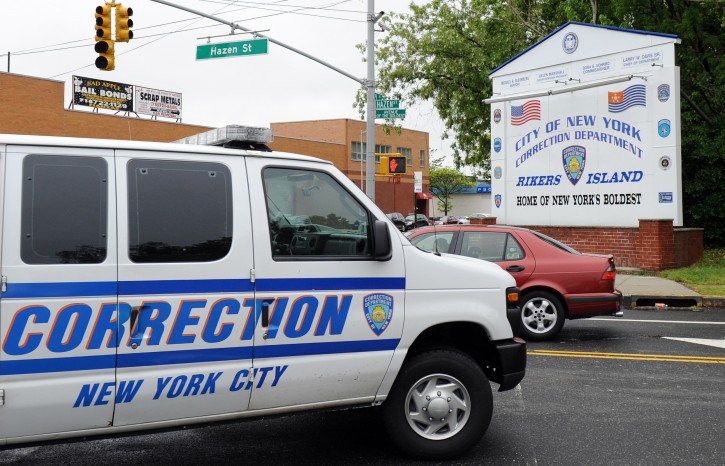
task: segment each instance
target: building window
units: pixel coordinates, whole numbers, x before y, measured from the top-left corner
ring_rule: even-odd
[[[363,161],[363,155],[365,151],[366,147],[366,143],[362,143],[358,141],[352,141],[351,145],[352,149],[351,148],[352,154],[352,161]]]
[[[364,160],[364,154],[366,150],[366,142],[352,141],[351,143],[352,161],[360,161]],[[392,152],[392,147],[388,145],[376,144],[375,147],[375,154],[386,154]],[[376,155],[375,158],[376,163],[380,163],[380,156]]]
[[[65,156],[29,155],[23,160],[23,183],[21,207],[21,258],[25,264],[96,264],[104,262],[107,256],[108,174],[106,161],[101,158]]]
[[[408,166],[412,166],[412,149],[408,148],[404,148],[398,147],[397,151],[401,154],[401,155],[406,157],[406,165]]]
[[[128,163],[129,241],[129,257],[133,262],[144,263],[208,262],[221,259],[230,251],[232,239],[232,201],[231,174],[227,167],[218,163],[136,159]]]
[[[425,150],[421,150],[420,153],[420,167],[422,168],[426,166],[426,154]]]

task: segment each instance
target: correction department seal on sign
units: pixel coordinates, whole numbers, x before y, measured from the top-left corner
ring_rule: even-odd
[[[383,333],[391,321],[393,313],[393,297],[387,294],[379,293],[365,296],[363,300],[363,305],[366,319],[372,331],[379,336]]]
[[[574,52],[578,47],[578,38],[576,34],[572,32],[568,32],[564,37],[562,43],[562,47],[565,53],[570,54]]]
[[[586,158],[586,148],[582,146],[575,146],[577,145],[564,148],[562,152],[562,160],[565,173],[573,185],[576,185],[581,178],[585,166]]]

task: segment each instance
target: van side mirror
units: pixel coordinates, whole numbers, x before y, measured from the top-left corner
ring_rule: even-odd
[[[388,227],[388,222],[381,220],[375,220],[373,226],[373,257],[379,261],[386,261],[391,259],[392,255],[392,248],[391,239]]]

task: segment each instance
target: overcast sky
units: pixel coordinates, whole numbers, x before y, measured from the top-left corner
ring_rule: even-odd
[[[182,117],[184,123],[214,126],[233,124],[268,127],[271,122],[346,118],[360,120],[359,115],[353,104],[358,82],[306,58],[270,42],[268,54],[242,57],[195,61],[196,45],[244,40],[250,35],[227,36],[231,27],[149,0],[125,0],[122,5],[133,8],[134,38],[130,43],[116,43],[116,70],[108,72],[95,69],[95,7],[103,3],[97,0],[25,0],[17,2],[3,2],[0,18],[0,54],[0,70],[8,71],[7,53],[10,52],[10,72],[65,82],[65,107],[72,99],[70,84],[73,75],[107,80],[181,93],[183,100]],[[235,22],[246,28],[261,31],[264,35],[299,49],[360,78],[366,78],[367,70],[362,56],[355,46],[367,40],[366,14],[369,0],[274,0],[270,1],[198,0],[171,0],[176,3]],[[430,104],[416,108],[409,108],[402,127],[429,132],[432,157],[449,154],[449,141],[441,141],[442,124]],[[407,11],[409,0],[375,0],[375,11]]]

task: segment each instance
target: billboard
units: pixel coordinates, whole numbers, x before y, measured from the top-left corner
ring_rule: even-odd
[[[161,117],[181,119],[181,112],[182,98],[180,93],[154,89],[138,86],[134,86],[135,91],[134,94],[136,113]]]
[[[73,105],[79,105],[124,112],[129,112],[181,120],[182,97],[181,93],[160,90],[128,84],[77,76],[73,76]]]
[[[87,106],[95,108],[128,112],[134,112],[133,101],[133,85],[77,76],[73,76],[73,104]]]
[[[491,104],[492,211],[502,223],[517,225],[577,226],[637,226],[640,219],[672,219],[675,226],[682,226],[679,99],[679,68],[674,65],[674,36],[659,36],[654,40],[645,33],[575,23],[565,26],[527,52],[535,55],[516,64],[523,54],[493,72],[494,96],[486,101]]]

